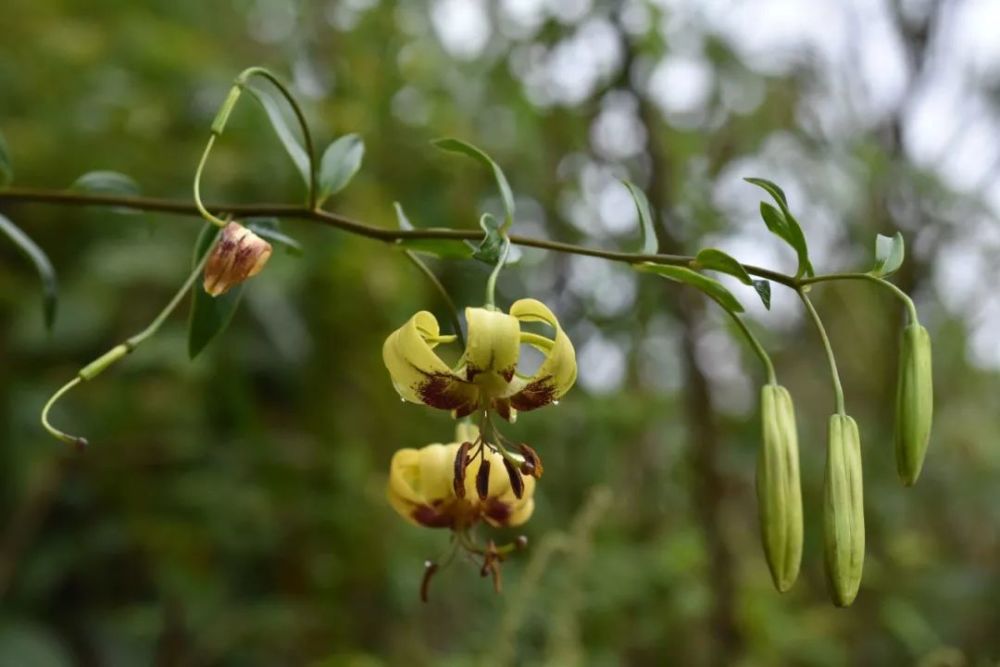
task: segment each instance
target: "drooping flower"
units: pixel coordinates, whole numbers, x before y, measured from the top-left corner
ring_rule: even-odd
[[[522,299],[512,304],[509,314],[485,308],[467,308],[468,339],[465,351],[454,368],[448,366],[433,350],[438,344],[454,342],[455,336],[442,336],[436,318],[429,311],[421,311],[388,337],[383,348],[383,358],[397,392],[405,400],[451,411],[456,418],[492,408],[509,421],[514,421],[517,411],[529,411],[555,402],[569,390],[575,382],[577,371],[574,347],[553,314],[545,305],[535,299]],[[530,345],[546,355],[540,367],[530,376],[519,374],[517,370],[521,343]],[[553,329],[552,338],[521,330],[522,323],[543,322]]]
[[[205,265],[203,286],[206,292],[213,297],[221,295],[237,284],[241,283],[260,272],[270,257],[272,250],[271,245],[249,229],[235,222],[229,222],[223,230]]]
[[[485,475],[464,475],[465,460],[457,477],[456,459],[463,444],[480,442],[477,428],[463,424],[458,427],[457,442],[446,444],[431,444],[418,449],[407,448],[397,451],[391,460],[387,496],[392,507],[405,519],[417,525],[463,531],[473,526],[481,520],[495,527],[518,526],[527,521],[533,512],[535,480],[531,475],[522,478],[509,474],[502,454],[484,445],[477,455],[469,446],[464,447],[463,455],[482,456],[479,470],[487,470]],[[521,489],[515,489],[512,479],[520,480]]]

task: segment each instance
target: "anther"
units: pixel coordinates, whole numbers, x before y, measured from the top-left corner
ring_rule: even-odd
[[[488,498],[489,493],[490,461],[487,459],[483,459],[478,470],[476,481],[476,487],[479,498],[484,501]]]
[[[521,474],[512,462],[508,458],[503,458],[503,463],[507,472],[514,495],[518,499],[522,498],[524,490],[524,482]]]
[[[466,494],[465,483],[465,473],[468,462],[467,457],[468,452],[473,444],[467,441],[462,443],[458,449],[454,462],[453,487],[456,497],[460,498],[464,498]]]

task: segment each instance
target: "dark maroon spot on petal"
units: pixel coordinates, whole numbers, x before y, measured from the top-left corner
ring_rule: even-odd
[[[515,367],[511,367],[508,369],[500,370],[499,374],[504,378],[507,383],[511,382],[515,374]]]
[[[454,418],[458,419],[469,415],[477,411],[478,406],[473,403],[469,402],[461,406],[454,409]]]
[[[552,403],[556,397],[556,389],[552,381],[552,376],[547,376],[532,382],[510,398],[510,402],[513,407],[520,411],[529,411]]]
[[[442,528],[451,527],[453,522],[453,518],[446,514],[440,513],[431,507],[424,505],[418,505],[411,513],[412,518],[423,526],[434,528]]]
[[[482,370],[470,365],[466,367],[465,373],[467,381],[471,382],[474,380],[475,376],[483,372]]]
[[[508,399],[493,399],[493,407],[499,416],[510,423],[512,416],[510,402]]]
[[[455,387],[454,382],[462,382],[450,374],[442,373],[426,374],[426,380],[416,388],[422,402],[432,407],[448,410],[458,410],[467,409],[470,402],[460,389]],[[475,407],[474,401],[472,407],[473,411]]]
[[[510,506],[505,502],[495,499],[491,499],[486,503],[485,515],[493,521],[500,524],[506,524],[510,519],[512,512]]]

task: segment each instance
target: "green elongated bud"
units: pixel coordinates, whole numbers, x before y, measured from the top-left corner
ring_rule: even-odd
[[[927,330],[918,323],[912,323],[905,328],[901,342],[896,400],[895,451],[898,474],[904,485],[911,486],[917,481],[922,468],[929,441],[932,421],[933,405],[931,342]]]
[[[856,597],[862,576],[865,544],[862,469],[859,431],[855,421],[847,415],[836,414],[830,417],[826,472],[824,486],[824,549],[826,573],[834,603],[842,607],[849,606]]]
[[[768,384],[763,387],[761,394],[762,441],[757,460],[756,486],[763,547],[774,585],[779,592],[786,592],[795,581],[799,573],[803,543],[803,520],[797,434],[793,403],[789,392],[780,385]]]

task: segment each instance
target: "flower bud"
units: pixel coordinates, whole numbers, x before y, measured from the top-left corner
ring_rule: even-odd
[[[790,394],[783,386],[768,384],[763,387],[761,393],[762,445],[758,453],[756,484],[763,547],[774,585],[779,592],[786,592],[795,581],[799,573],[803,543],[803,517],[799,468],[797,433],[793,404]]]
[[[211,296],[218,296],[260,272],[272,253],[271,245],[250,230],[235,222],[230,222],[223,230],[205,265],[203,289]]]
[[[824,486],[824,549],[826,573],[834,603],[838,606],[850,606],[857,594],[862,575],[865,545],[862,468],[859,433],[856,422],[849,416],[836,414],[830,417],[826,470]]]
[[[895,452],[898,474],[904,485],[911,486],[917,481],[921,471],[929,441],[932,420],[933,402],[931,342],[927,330],[918,323],[912,323],[904,329],[900,350],[896,401]]]

